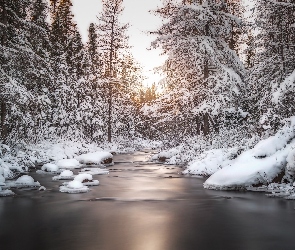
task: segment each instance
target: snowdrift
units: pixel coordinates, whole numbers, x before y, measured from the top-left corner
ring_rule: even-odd
[[[208,189],[225,190],[247,189],[247,187],[263,185],[268,185],[274,182],[280,182],[284,181],[294,183],[295,165],[294,157],[295,141],[295,116],[290,119],[290,124],[282,128],[277,134],[259,142],[254,148],[246,151],[221,169],[208,178],[204,184],[204,187]]]

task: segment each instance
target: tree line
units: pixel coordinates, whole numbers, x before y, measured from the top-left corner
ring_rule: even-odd
[[[187,136],[203,135],[207,136],[226,131],[234,131],[242,136],[250,136],[254,133],[274,133],[290,116],[294,115],[295,45],[295,0],[255,0],[250,8],[241,0],[162,0],[154,13],[163,20],[162,26],[151,32],[156,38],[152,44],[153,48],[161,48],[167,59],[161,69],[165,76],[161,83],[165,92],[157,96],[156,86],[143,90],[141,69],[132,56],[126,33],[129,25],[120,23],[120,16],[124,10],[122,0],[102,0],[103,9],[98,15],[97,23],[90,24],[88,31],[88,42],[84,45],[71,11],[71,0],[51,0],[49,7],[46,0],[0,0],[0,128],[2,141],[9,141],[19,139],[34,141],[54,136],[65,137],[83,137],[90,141],[111,141],[113,137],[123,136],[131,138],[140,135],[154,139],[181,139]]]
[[[112,136],[134,136],[136,123],[140,88],[143,78],[140,65],[135,61],[131,53],[127,34],[128,24],[122,24],[119,19],[123,11],[123,0],[102,1],[103,9],[98,15],[97,23],[91,23],[88,30],[88,42],[84,45],[71,9],[72,5],[71,0],[51,0],[49,4],[46,0],[0,0],[0,96],[1,106],[0,111],[1,121],[0,125],[1,139],[6,142],[18,139],[30,141],[36,141],[54,136],[65,137],[82,137],[91,141],[112,140]]]

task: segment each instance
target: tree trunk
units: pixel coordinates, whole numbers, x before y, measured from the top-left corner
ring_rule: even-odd
[[[205,113],[203,117],[204,124],[203,131],[203,132],[205,136],[209,134],[210,133],[209,120],[209,114],[207,113]]]

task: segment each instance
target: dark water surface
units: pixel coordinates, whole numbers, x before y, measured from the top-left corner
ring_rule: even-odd
[[[84,194],[65,194],[58,191],[59,184],[63,182],[51,182],[51,176],[33,174],[34,178],[48,189],[44,192],[36,190],[30,191],[22,189],[14,191],[19,195],[13,198],[0,198],[0,250],[7,250],[110,250],[208,250],[290,250],[295,250],[295,218],[294,201],[269,198],[260,193],[242,192],[223,192],[204,190],[202,186],[204,180],[192,177],[184,177],[179,174],[181,167],[165,166],[158,164],[144,163],[150,154],[141,152],[131,155],[118,155],[114,157],[116,164],[112,167],[109,175],[99,176],[93,176],[100,181],[100,186],[91,188],[91,192]]]

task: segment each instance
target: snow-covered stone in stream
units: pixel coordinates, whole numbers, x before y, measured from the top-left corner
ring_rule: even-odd
[[[75,159],[63,159],[58,161],[57,161],[56,165],[60,168],[65,169],[71,169],[80,168],[80,162]]]
[[[80,174],[87,173],[93,175],[102,175],[109,174],[109,170],[100,168],[84,168],[78,173]]]
[[[59,174],[61,175],[55,176],[51,179],[56,180],[73,180],[75,176],[74,177],[74,173],[70,170],[64,170],[64,171]]]
[[[84,154],[83,154],[75,158],[82,164],[91,165],[98,165],[102,164],[104,165],[108,165],[112,164],[113,155],[111,153],[104,151],[100,151],[92,153]]]
[[[99,181],[97,180],[93,180],[93,178],[91,174],[87,173],[83,173],[78,175],[77,175],[74,180],[77,181],[79,181],[84,184],[82,185],[89,186],[95,186],[99,185]]]
[[[27,175],[24,175],[20,177],[15,181],[11,182],[8,183],[7,181],[7,186],[14,187],[22,188],[23,187],[39,187],[40,185],[40,184],[37,180],[36,183],[32,177]]]
[[[74,179],[76,181],[80,181],[82,183],[84,182],[93,180],[93,179],[92,175],[87,173],[85,173],[77,175]]]
[[[41,167],[41,170],[37,170],[36,173],[41,174],[56,174],[60,173],[60,171],[59,167],[55,164],[51,163],[48,163],[46,164]]]
[[[60,192],[64,192],[73,194],[76,193],[84,193],[89,191],[89,188],[81,183],[80,181],[75,181],[75,180],[70,182],[65,186],[60,186]]]
[[[3,197],[12,196],[16,194],[10,190],[3,190],[0,185],[0,197]]]

